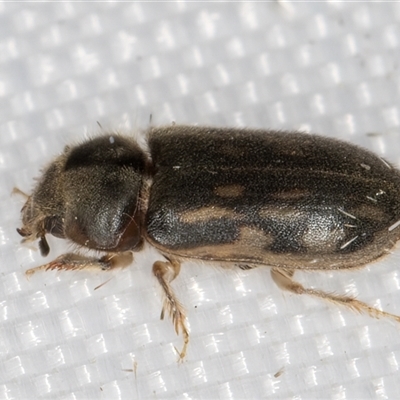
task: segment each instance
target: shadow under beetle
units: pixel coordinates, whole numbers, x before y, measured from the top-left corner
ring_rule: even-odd
[[[300,133],[259,130],[181,126],[172,126],[148,129],[146,147],[142,149],[133,138],[113,133],[104,134],[76,146],[69,147],[48,166],[22,209],[22,227],[18,231],[25,241],[39,240],[40,253],[45,257],[49,251],[46,234],[68,239],[83,247],[101,251],[106,254],[98,259],[74,253],[64,254],[49,263],[26,271],[31,274],[38,270],[70,270],[90,268],[105,270],[132,263],[133,252],[140,251],[145,241],[155,247],[166,260],[153,263],[153,272],[162,287],[165,297],[161,316],[170,315],[177,333],[183,335],[184,345],[179,353],[181,358],[185,356],[189,339],[183,308],[175,296],[170,283],[178,275],[182,261],[196,259],[248,268],[264,265],[271,267],[272,277],[279,287],[298,294],[310,294],[376,317],[391,317],[400,322],[400,317],[374,308],[352,297],[305,288],[292,277],[296,270],[330,270],[360,267],[387,254],[400,238],[400,171],[369,151],[338,140]]]

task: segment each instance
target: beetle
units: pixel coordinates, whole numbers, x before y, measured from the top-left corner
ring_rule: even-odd
[[[161,318],[167,313],[172,319],[177,334],[182,334],[184,343],[179,357],[185,356],[189,339],[184,310],[171,288],[171,282],[179,273],[182,262],[186,260],[200,260],[247,269],[259,266],[270,266],[272,278],[280,288],[299,294],[307,294],[340,304],[375,317],[385,316],[400,321],[400,317],[374,308],[347,295],[338,295],[304,287],[293,279],[295,270],[340,270],[360,267],[387,254],[400,238],[400,171],[373,153],[351,144],[331,138],[296,132],[170,125],[162,127],[150,127],[146,133],[146,144],[141,146],[131,137],[113,133],[102,134],[75,146],[67,146],[61,155],[48,165],[22,209],[22,227],[17,230],[25,242],[39,239],[39,248],[44,257],[50,252],[46,234],[67,239],[82,247],[105,252],[98,258],[75,253],[65,254],[46,264],[27,271],[28,276],[38,270],[71,270],[89,268],[105,270],[130,264],[134,253],[141,250],[145,242],[156,248],[164,259],[155,262],[152,269],[165,295]]]

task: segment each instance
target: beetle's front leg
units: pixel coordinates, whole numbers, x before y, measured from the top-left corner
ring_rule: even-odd
[[[181,351],[176,350],[179,356],[180,360],[183,360],[186,354],[187,347],[189,340],[189,333],[185,323],[186,319],[183,306],[178,301],[171,287],[170,282],[179,274],[180,268],[180,263],[174,260],[165,262],[161,261],[156,261],[153,265],[153,273],[159,282],[163,290],[165,297],[161,314],[161,319],[164,318],[165,313],[168,313],[174,325],[175,330],[178,335],[182,332],[183,339],[184,343]]]
[[[293,270],[288,270],[277,268],[273,268],[271,271],[271,275],[274,281],[281,289],[289,291],[296,294],[306,294],[331,301],[337,304],[348,307],[351,309],[361,313],[365,313],[375,318],[386,317],[393,319],[398,322],[400,322],[400,316],[385,312],[373,307],[350,296],[344,295],[338,295],[311,288],[305,288],[299,283],[292,279],[294,272]]]
[[[119,267],[125,267],[133,262],[133,256],[132,252],[128,251],[127,252],[115,253],[109,253],[100,258],[83,256],[79,254],[71,253],[64,254],[58,257],[49,263],[27,270],[25,275],[29,276],[40,270],[48,271],[53,270],[108,270]]]

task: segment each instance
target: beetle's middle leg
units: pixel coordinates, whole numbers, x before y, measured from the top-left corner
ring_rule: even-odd
[[[340,305],[346,306],[360,313],[366,313],[375,318],[384,317],[392,318],[398,322],[400,322],[400,316],[395,315],[375,308],[350,296],[344,295],[337,295],[332,293],[328,293],[317,289],[305,288],[299,283],[292,279],[294,271],[285,269],[273,268],[271,271],[271,275],[274,281],[281,289],[289,291],[296,294],[306,294],[333,302]]]
[[[182,332],[184,344],[181,351],[176,350],[179,355],[180,360],[183,360],[186,354],[187,347],[189,340],[189,333],[185,321],[186,319],[183,307],[177,299],[171,287],[170,282],[179,274],[180,268],[180,263],[174,260],[165,262],[161,261],[156,261],[153,265],[153,273],[159,282],[163,290],[165,297],[163,307],[161,313],[161,319],[164,318],[165,313],[168,313],[173,323],[175,330],[178,335]]]

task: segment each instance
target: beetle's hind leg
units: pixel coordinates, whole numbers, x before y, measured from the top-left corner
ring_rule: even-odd
[[[398,322],[400,322],[400,316],[385,312],[375,308],[350,296],[344,295],[338,295],[311,288],[305,288],[299,283],[292,279],[294,271],[285,269],[273,268],[271,271],[271,275],[274,281],[281,289],[289,291],[296,294],[306,294],[333,302],[337,304],[342,305],[361,313],[365,313],[375,318],[386,317],[393,319]]]
[[[189,333],[185,323],[186,319],[183,307],[177,299],[171,287],[170,282],[179,274],[180,268],[180,263],[173,260],[165,262],[157,260],[153,265],[153,273],[159,282],[163,290],[165,297],[161,314],[161,319],[163,319],[166,312],[171,317],[175,330],[178,335],[182,333],[184,343],[181,352],[176,349],[180,360],[183,360],[186,354],[187,347],[189,340]]]
[[[133,262],[133,253],[128,251],[129,252],[115,253],[109,253],[104,256],[99,258],[93,257],[87,257],[79,254],[71,253],[65,253],[49,263],[27,270],[25,275],[29,276],[40,270],[48,271],[51,270],[86,270],[90,269],[95,270],[109,270],[115,268],[127,266]]]

